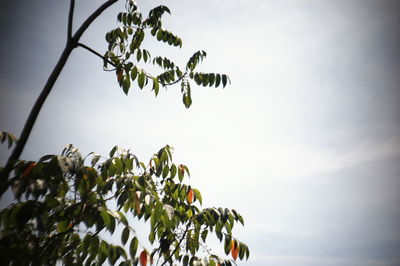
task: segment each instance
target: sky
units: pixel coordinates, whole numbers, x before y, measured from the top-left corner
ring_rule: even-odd
[[[22,159],[38,160],[44,154],[60,153],[66,144],[72,143],[85,154],[92,151],[105,155],[115,144],[130,149],[144,161],[166,144],[173,145],[175,162],[187,164],[191,172],[190,184],[202,191],[204,206],[222,206],[235,209],[245,217],[245,227],[233,230],[250,247],[251,258],[237,265],[306,266],[389,266],[400,265],[400,74],[400,1],[354,0],[350,1],[304,0],[193,0],[159,1],[138,1],[139,9],[145,13],[151,8],[162,3],[171,8],[172,16],[165,18],[165,26],[183,39],[182,49],[164,47],[148,42],[149,52],[166,55],[182,63],[194,52],[201,49],[207,52],[207,58],[201,66],[202,71],[228,73],[233,84],[224,89],[192,86],[193,105],[189,110],[183,107],[179,86],[162,90],[157,98],[147,89],[132,88],[126,97],[119,87],[114,74],[102,71],[102,61],[81,49],[76,49],[69,59],[42,110],[23,154]],[[0,130],[13,132],[18,136],[29,111],[65,45],[68,1],[36,0],[1,0],[0,5]],[[123,9],[123,0],[101,16],[83,36],[82,42],[102,52],[106,50],[105,33],[116,26],[116,14]],[[103,1],[77,1],[74,29]],[[0,150],[0,161],[4,163],[9,152],[4,145]],[[222,253],[222,247],[212,246],[213,250]]]

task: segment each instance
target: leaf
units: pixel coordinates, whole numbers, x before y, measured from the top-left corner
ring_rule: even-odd
[[[157,40],[160,41],[163,39],[164,31],[160,29],[159,29],[157,33]]]
[[[221,80],[221,76],[222,75],[218,74],[217,73],[215,83],[215,87],[218,87],[220,84]]]
[[[147,251],[145,250],[143,250],[140,254],[140,255],[139,259],[140,263],[141,266],[145,266],[147,265],[148,255]]]
[[[133,239],[131,241],[129,249],[130,255],[132,259],[135,258],[138,246],[138,241],[136,237],[133,237]]]
[[[159,92],[159,83],[157,78],[152,78],[153,82],[153,89],[155,93],[155,96],[157,96]]]
[[[167,204],[164,205],[164,210],[165,210],[167,215],[169,219],[173,219],[172,218],[174,214],[174,210],[172,206]]]
[[[129,227],[126,226],[123,231],[121,235],[121,241],[124,246],[129,238],[129,236],[130,232]]]
[[[203,241],[204,242],[205,242],[208,234],[208,230],[203,230],[201,234],[201,238]]]
[[[2,131],[0,131],[0,140],[2,144],[6,139],[7,133]]]
[[[117,72],[117,78],[118,82],[121,82],[123,78],[123,73],[122,69],[118,69]]]
[[[237,241],[232,239],[231,242],[231,252],[232,258],[236,261],[239,251],[239,247]]]
[[[177,168],[175,164],[171,164],[173,165],[170,167],[171,178],[174,178],[176,174],[177,170]]]
[[[27,168],[25,169],[23,173],[23,177],[28,177],[31,173],[33,169],[36,165],[36,163],[35,162],[31,162]]]
[[[122,84],[123,90],[123,91],[127,96],[129,91],[130,86],[130,82],[129,77],[128,75],[127,78],[123,80]]]
[[[114,146],[110,152],[109,155],[111,159],[113,157],[115,153],[118,148],[118,146]]]
[[[146,62],[147,64],[148,59],[148,55],[149,55],[147,51],[148,50],[143,49],[143,56],[144,62]]]
[[[96,154],[97,155],[93,155],[91,162],[91,165],[92,167],[96,165],[96,164],[99,160],[101,157],[100,155]]]
[[[178,171],[178,177],[180,181],[181,182],[182,182],[184,175],[184,165],[180,164],[178,168],[179,168]]]
[[[131,73],[131,79],[133,82],[136,78],[138,73],[138,69],[136,66],[132,68]]]
[[[57,228],[59,233],[62,233],[68,231],[70,227],[70,223],[68,221],[64,220],[65,221],[61,221],[60,224],[59,222]]]
[[[12,144],[17,142],[17,140],[16,136],[11,133],[7,132],[8,148],[11,148]]]
[[[163,171],[162,172],[162,176],[164,179],[168,176],[169,172],[169,168],[168,165],[164,165]]]
[[[222,81],[223,87],[224,89],[227,84],[227,76],[223,74],[222,77]]]
[[[145,84],[145,79],[146,77],[144,72],[142,70],[141,73],[139,75],[138,80],[138,84],[141,90],[144,86]]]
[[[110,216],[107,211],[108,210],[103,209],[100,213],[101,216],[104,222],[104,223],[108,228],[111,224],[111,221]]]
[[[187,194],[187,201],[190,205],[193,201],[194,197],[193,190],[190,188]]]
[[[199,201],[202,206],[202,197],[200,191],[196,189],[193,189],[195,199]]]

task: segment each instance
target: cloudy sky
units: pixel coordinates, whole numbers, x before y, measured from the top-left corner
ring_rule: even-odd
[[[175,148],[175,161],[187,164],[193,174],[190,183],[202,192],[205,206],[223,206],[236,209],[245,216],[246,226],[235,231],[251,250],[250,260],[238,265],[305,266],[373,266],[400,265],[400,90],[400,1],[330,0],[193,0],[157,1],[137,1],[144,13],[161,2],[170,7],[173,16],[166,18],[165,26],[183,38],[183,49],[163,48],[148,42],[149,51],[155,54],[164,53],[182,63],[195,51],[205,49],[209,55],[200,69],[211,72],[226,72],[233,82],[225,89],[194,87],[192,107],[187,111],[181,102],[180,87],[172,87],[155,98],[149,90],[132,89],[126,97],[116,84],[115,75],[102,71],[102,61],[80,48],[74,51],[41,112],[22,158],[36,160],[42,155],[61,152],[65,144],[72,143],[84,153],[92,151],[106,155],[115,144],[128,148],[145,160],[166,143]],[[0,130],[10,131],[18,135],[29,111],[65,45],[68,1],[35,0],[1,0],[0,5]],[[116,14],[124,8],[122,1],[102,15],[82,38],[83,42],[102,52],[106,49],[105,32],[116,26]],[[102,1],[77,1],[75,29]],[[0,158],[3,163],[8,153],[4,145],[0,150]],[[221,247],[212,247],[217,252],[223,252]]]

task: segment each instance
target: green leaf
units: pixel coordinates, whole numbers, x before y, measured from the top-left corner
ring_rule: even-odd
[[[144,72],[142,70],[141,73],[139,75],[138,80],[138,84],[141,90],[143,88],[145,84],[145,80],[146,76]]]
[[[224,245],[224,251],[227,256],[230,252],[231,248],[231,238],[226,236],[225,238]]]
[[[160,41],[163,39],[164,31],[160,29],[159,29],[157,33],[157,40]]]
[[[151,244],[153,244],[155,239],[155,232],[154,231],[150,231],[149,236],[148,238]]]
[[[108,227],[111,225],[110,215],[108,214],[107,210],[103,209],[100,213],[101,216],[103,220],[105,225]]]
[[[57,228],[59,233],[61,233],[65,232],[69,230],[69,222],[65,220],[63,221],[62,221],[59,223],[58,224]]]
[[[184,93],[183,96],[183,102],[186,108],[189,108],[191,106],[192,102],[190,94],[186,93]]]
[[[140,49],[137,50],[136,58],[138,62],[139,62],[142,56],[142,53]]]
[[[174,178],[176,174],[177,170],[177,168],[175,164],[172,164],[170,168],[171,178]]]
[[[209,84],[208,84],[210,87],[213,86],[215,79],[215,74],[211,73],[210,75],[209,73]]]
[[[144,62],[146,62],[147,64],[148,58],[148,54],[147,50],[143,49],[143,56]]]
[[[208,231],[209,230],[203,230],[201,234],[201,238],[203,241],[204,242],[205,242],[207,237]]]
[[[136,78],[138,73],[138,69],[136,66],[132,68],[131,73],[131,79],[133,82]]]
[[[217,73],[215,83],[215,87],[218,87],[220,84],[221,80],[221,76],[222,75],[218,74]]]
[[[138,241],[136,237],[133,237],[133,239],[131,241],[129,249],[130,255],[133,260],[135,258],[138,246]]]
[[[118,146],[114,146],[110,152],[109,155],[111,159],[113,157],[115,153],[118,148]]]
[[[118,217],[115,218],[119,218],[120,221],[125,225],[129,224],[128,223],[128,222],[125,216],[122,212],[118,211],[114,212],[116,213]]]
[[[129,91],[130,85],[129,74],[128,76],[127,74],[127,78],[124,79],[122,83],[123,91],[127,96]]]
[[[159,83],[157,78],[152,78],[153,82],[153,89],[155,93],[155,96],[157,96],[159,92]]]
[[[245,249],[242,244],[243,243],[239,242],[239,256],[240,260],[243,260],[245,253]]]
[[[130,231],[128,226],[126,226],[123,231],[121,237],[121,241],[124,246],[129,238]]]
[[[162,176],[164,179],[168,176],[169,172],[169,168],[168,165],[164,165],[163,172],[162,171]]]
[[[223,74],[222,76],[222,80],[223,88],[227,85],[227,76]]]
[[[202,206],[202,197],[200,191],[196,189],[193,189],[194,195],[196,200],[197,199],[200,203]]]
[[[153,27],[151,30],[151,35],[154,36],[156,35],[158,28],[157,27]]]
[[[92,238],[91,236],[90,247],[90,252],[92,255],[96,255],[98,252],[99,244],[99,240],[97,236],[93,236]]]

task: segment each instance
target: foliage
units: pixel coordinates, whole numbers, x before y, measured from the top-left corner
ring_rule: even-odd
[[[206,57],[206,52],[202,51],[198,51],[191,56],[184,68],[178,67],[173,61],[166,57],[156,55],[153,59],[149,51],[141,47],[143,42],[149,31],[151,35],[159,42],[163,42],[171,46],[177,46],[182,47],[182,40],[175,34],[163,28],[161,19],[164,13],[170,14],[170,10],[165,6],[161,5],[151,10],[145,20],[134,2],[128,1],[127,3],[126,12],[119,13],[117,17],[121,25],[107,33],[105,38],[108,43],[108,49],[103,58],[105,70],[115,70],[119,85],[127,95],[131,86],[135,80],[140,89],[151,83],[155,96],[158,96],[160,85],[165,87],[180,82],[183,102],[188,109],[192,102],[191,93],[190,80],[194,80],[197,85],[206,86],[225,87],[230,80],[228,76],[224,74],[195,72],[197,65]],[[162,72],[157,75],[152,75],[139,66],[139,63],[150,63],[161,68]],[[113,68],[109,69],[110,64]]]
[[[204,245],[210,233],[214,233],[219,240],[225,242],[225,252],[241,259],[249,257],[249,250],[245,244],[233,238],[232,229],[236,222],[243,223],[243,218],[234,210],[219,208],[211,208],[201,209],[202,197],[198,190],[183,183],[184,178],[189,176],[189,170],[185,165],[172,163],[172,149],[167,145],[151,158],[148,164],[139,161],[134,154],[114,147],[107,158],[100,163],[100,156],[92,154],[83,158],[77,149],[70,144],[60,156],[50,155],[42,157],[38,162],[26,161],[19,161],[15,168],[10,184],[17,202],[2,210],[0,216],[2,237],[0,241],[1,262],[26,264],[53,265],[59,260],[68,265],[91,265],[96,262],[100,265],[107,259],[110,264],[114,264],[119,260],[121,265],[137,265],[144,250],[146,260],[163,264],[167,263],[180,262],[184,265],[196,265],[196,262],[208,265],[232,265],[229,260],[221,258],[214,254],[207,254],[203,259],[195,255],[202,249],[208,252]],[[151,251],[141,245],[130,216],[150,222],[150,230],[147,238],[154,247]],[[122,245],[116,245],[103,240],[99,233],[105,230],[114,235],[117,224],[124,228],[120,237]],[[116,209],[111,208],[110,201],[116,202]],[[231,248],[232,240],[238,249]],[[89,166],[84,163],[90,161]],[[147,264],[142,261],[141,265]]]
[[[202,200],[200,191],[182,182],[191,175],[186,165],[172,163],[172,147],[165,146],[146,163],[142,162],[131,152],[114,146],[108,158],[92,153],[84,157],[71,145],[67,146],[61,155],[47,155],[36,161],[18,160],[36,118],[31,119],[32,112],[27,121],[27,132],[23,131],[23,141],[17,139],[13,134],[0,131],[0,142],[8,142],[9,149],[15,142],[15,151],[4,168],[0,168],[1,178],[0,198],[7,191],[12,191],[16,201],[0,211],[0,262],[9,265],[53,265],[62,263],[68,265],[101,265],[107,260],[109,264],[129,265],[166,264],[180,263],[184,265],[231,265],[237,259],[249,258],[249,247],[232,236],[232,229],[236,223],[244,224],[242,216],[232,209],[222,208],[201,208]],[[190,82],[203,86],[225,87],[230,80],[225,74],[195,72],[196,67],[206,56],[205,51],[198,51],[189,60],[184,68],[179,68],[172,60],[162,56],[152,57],[149,51],[141,46],[148,32],[158,41],[174,46],[182,47],[182,41],[178,36],[162,28],[161,16],[171,12],[166,6],[159,6],[151,10],[145,20],[132,0],[126,0],[126,12],[119,13],[117,19],[122,25],[106,34],[108,49],[104,56],[79,41],[79,38],[94,18],[117,0],[108,0],[80,27],[75,35],[71,34],[74,0],[71,0],[68,28],[67,46],[51,77],[52,81],[47,83],[44,89],[48,93],[72,50],[77,47],[81,47],[102,58],[105,70],[115,71],[119,85],[126,95],[135,81],[140,90],[150,84],[156,96],[161,88],[180,83],[184,106],[188,108],[192,104]],[[223,243],[226,255],[231,254],[233,260],[221,258],[207,249],[206,243],[211,234]],[[134,229],[138,220],[142,220],[150,226],[148,238],[150,248]],[[143,64],[150,64],[160,67],[162,73],[152,74],[144,70]],[[111,234],[118,243],[105,241],[105,232]],[[40,100],[33,116],[37,117],[41,105],[47,96]],[[113,236],[122,231],[118,239]]]
[[[8,145],[8,148],[11,148],[12,145],[17,142],[17,139],[15,135],[9,132],[6,132],[0,131],[0,142],[3,143],[7,141]]]

